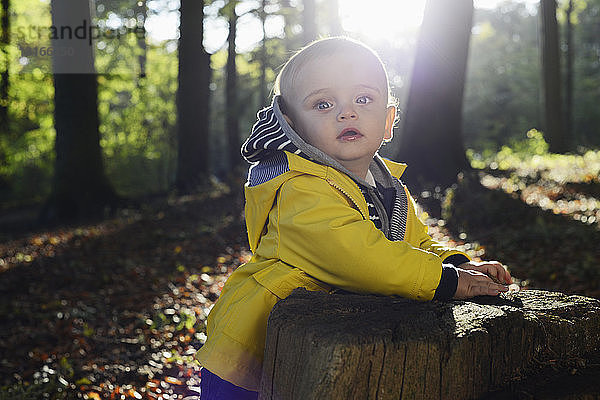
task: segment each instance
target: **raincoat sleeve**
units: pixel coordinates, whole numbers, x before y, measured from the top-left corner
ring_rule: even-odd
[[[278,256],[283,262],[300,268],[313,277],[330,285],[355,292],[395,295],[421,300],[431,300],[440,281],[442,269],[442,257],[427,248],[420,248],[420,244],[426,244],[423,236],[423,243],[412,243],[408,241],[391,241],[356,209],[351,204],[345,195],[331,186],[327,181],[306,175],[302,175],[289,180],[280,188],[277,201],[276,225],[279,231]],[[410,223],[407,229],[415,229]],[[422,225],[415,225],[422,230]]]

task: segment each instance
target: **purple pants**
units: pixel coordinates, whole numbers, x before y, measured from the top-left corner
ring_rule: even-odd
[[[247,390],[222,379],[205,368],[202,368],[200,384],[201,392],[200,400],[258,400],[258,392]]]

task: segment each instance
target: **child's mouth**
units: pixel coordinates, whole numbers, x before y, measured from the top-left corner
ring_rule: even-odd
[[[346,128],[348,129],[344,129],[338,136],[337,139],[345,141],[353,141],[363,136],[361,133],[356,130],[351,128]]]

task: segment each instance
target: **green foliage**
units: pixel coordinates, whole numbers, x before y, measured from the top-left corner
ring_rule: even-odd
[[[474,27],[471,42],[464,106],[464,136],[466,145],[480,152],[485,150],[496,151],[523,132],[536,127],[541,129],[540,64],[537,15],[531,13],[523,2],[503,2],[496,10],[477,10],[474,20]],[[597,147],[600,143],[600,137],[597,133],[597,128],[600,124],[600,114],[597,106],[600,101],[600,65],[598,55],[600,28],[597,22],[600,11],[600,0],[577,0],[571,17],[574,33],[574,52],[573,137],[568,139],[576,146]],[[564,1],[558,16],[564,27]],[[566,49],[563,38],[562,51]]]
[[[139,57],[143,52],[134,33],[111,39],[102,39],[98,42],[103,51],[96,51],[96,69],[103,74],[98,76],[99,90],[98,96],[101,139],[107,174],[119,193],[127,196],[167,190],[174,174],[175,154],[175,96],[177,84],[177,72],[176,53],[167,50],[165,46],[148,46],[146,54],[146,78],[139,77]],[[19,65],[17,41],[11,50],[13,57],[10,73],[10,120],[9,131],[0,133],[0,196],[0,203],[6,206],[41,201],[49,194],[54,162],[53,82],[49,64],[35,61],[35,68]],[[47,28],[50,24],[49,5],[41,8],[38,0],[11,2],[15,16],[12,20],[14,32],[30,42],[38,27]]]
[[[124,195],[137,195],[149,192],[165,191],[169,186],[174,173],[175,157],[175,126],[176,120],[175,97],[177,82],[177,64],[172,62],[173,55],[164,48],[151,46],[147,53],[146,77],[114,75],[108,74],[99,77],[99,106],[101,142],[106,161],[107,174],[118,192]]]
[[[0,203],[12,205],[26,201],[39,201],[48,194],[53,160],[54,131],[52,114],[54,105],[50,100],[53,96],[52,76],[48,74],[50,61],[39,58],[27,65],[19,62],[22,46],[39,44],[37,27],[49,24],[50,13],[43,8],[35,7],[36,1],[26,0],[18,2],[11,2],[13,41],[7,50],[12,61],[9,67],[10,76],[8,118],[8,130],[0,133],[0,188]]]
[[[510,146],[503,146],[499,152],[486,151],[480,154],[471,149],[467,150],[467,155],[473,168],[477,169],[505,171],[509,173],[508,179],[513,181],[518,186],[524,186],[528,180],[536,180],[540,178],[559,184],[570,183],[599,183],[600,169],[600,151],[588,150],[580,154],[548,154],[548,145],[544,139],[542,133],[536,130],[531,130],[527,132],[527,138],[522,140],[512,140]]]
[[[50,63],[49,57],[31,57],[21,60],[23,46],[48,45],[40,34],[39,27],[50,25],[50,14],[47,7],[39,7],[39,1],[31,0],[23,0],[18,2],[11,1],[11,21],[12,41],[6,50],[11,61],[9,67],[10,79],[8,113],[8,130],[0,133],[0,204],[12,205],[25,202],[39,201],[45,197],[49,190],[52,164],[54,159],[53,148],[55,132],[53,126],[53,104],[51,100],[53,96],[52,77],[49,73]]]
[[[488,149],[495,151],[519,134],[539,125],[539,96],[540,74],[537,32],[537,16],[531,15],[523,3],[507,2],[500,8],[493,10],[477,10],[474,19],[474,26],[470,49],[464,105],[464,136],[466,146],[481,151]]]
[[[100,120],[101,143],[107,175],[119,194],[126,196],[134,196],[167,190],[173,182],[176,163],[176,101],[178,65],[175,41],[157,44],[148,43],[145,50],[140,46],[139,37],[132,33],[112,38],[104,36],[98,40],[95,63],[98,73],[98,109]],[[53,87],[50,64],[28,69],[28,73],[13,73],[21,70],[16,56],[13,64],[10,77],[10,97],[11,129],[0,135],[0,185],[4,190],[0,191],[0,201],[4,206],[41,201],[49,194],[54,162]],[[212,56],[212,66],[210,143],[212,147],[210,164],[214,173],[225,175],[228,171],[225,154],[226,141],[224,131],[226,110],[224,106],[224,69],[227,51],[220,51]],[[253,125],[256,110],[265,105],[258,100],[260,68],[257,51],[238,55],[240,116],[242,131],[241,144],[246,134],[246,127]],[[95,24],[105,28],[109,19],[117,18],[130,28],[157,11],[153,8],[146,9],[123,1],[98,1]],[[14,5],[15,25],[24,29],[32,25],[46,27],[50,25],[49,3],[40,7],[38,0],[24,0]],[[267,43],[268,60],[267,81],[272,86],[276,72],[286,56],[285,41],[270,39]],[[141,66],[145,56],[145,77],[140,76]]]
[[[467,149],[467,155],[473,168],[480,169],[487,168],[505,170],[513,168],[516,165],[529,159],[533,156],[540,156],[548,154],[548,144],[539,130],[532,129],[527,132],[525,139],[511,138],[508,145],[504,145],[498,153],[488,149],[481,154],[476,152],[472,149]]]

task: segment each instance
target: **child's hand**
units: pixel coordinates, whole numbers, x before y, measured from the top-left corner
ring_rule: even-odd
[[[496,283],[499,283],[509,285],[513,283],[512,278],[510,274],[506,268],[499,262],[495,261],[488,261],[480,262],[470,261],[457,266],[460,268],[466,270],[471,270],[480,272],[485,274],[492,278]]]
[[[502,292],[509,291],[506,286],[496,283],[487,275],[476,270],[470,269],[465,269],[457,268],[458,272],[458,283],[455,295],[454,296],[455,299],[464,299],[482,295],[488,295],[495,296]]]

